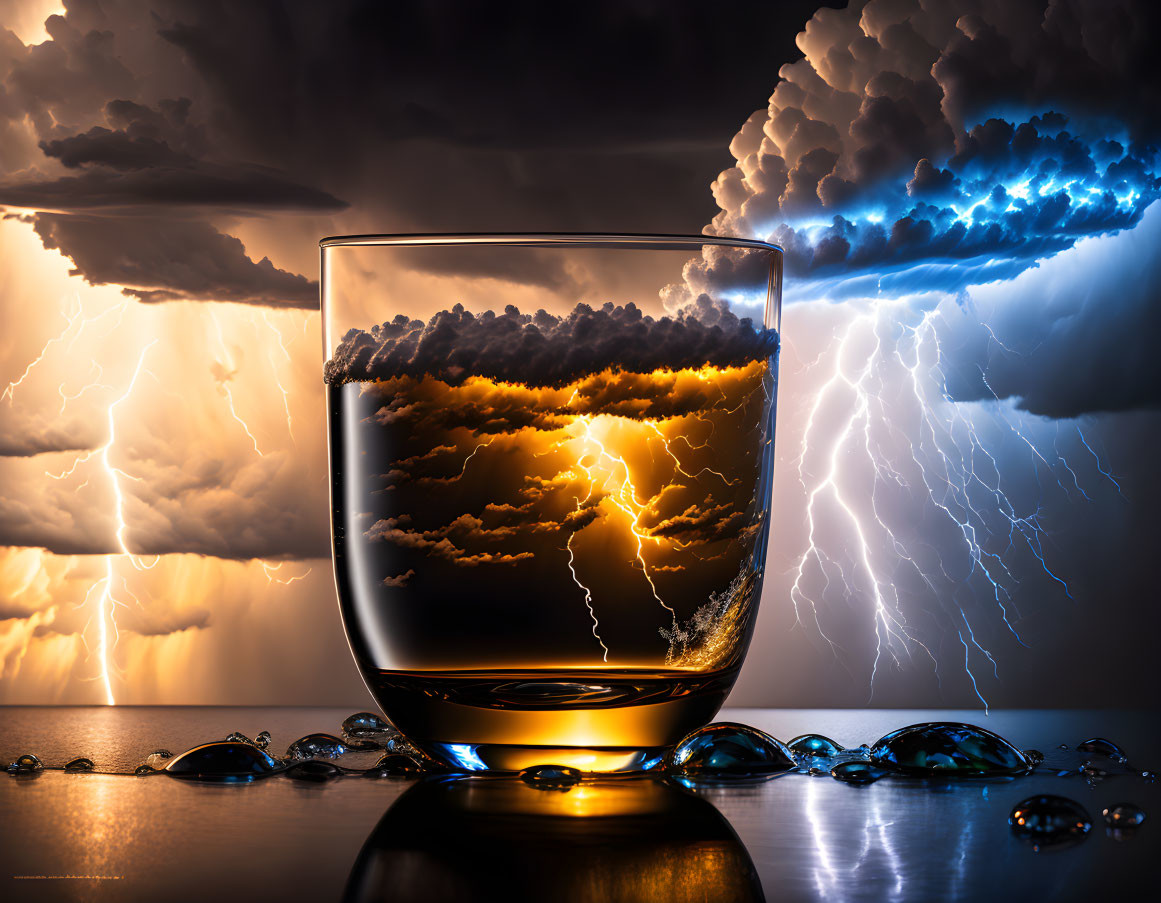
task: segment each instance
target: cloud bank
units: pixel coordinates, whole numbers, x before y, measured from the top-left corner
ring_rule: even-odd
[[[473,375],[534,386],[557,386],[609,369],[649,372],[660,369],[737,366],[772,355],[778,346],[778,334],[716,307],[703,296],[700,309],[714,311],[712,322],[699,318],[697,306],[659,319],[644,315],[632,302],[621,307],[608,302],[597,310],[582,302],[568,316],[558,317],[541,310],[526,315],[510,304],[499,316],[490,310],[475,316],[460,305],[435,315],[426,323],[401,316],[366,331],[353,329],[346,334],[325,367],[325,380],[334,386],[353,381],[432,375],[456,386]]]
[[[1015,274],[1030,260],[1070,247],[1079,237],[1132,227],[1161,189],[1156,163],[1157,119],[1148,112],[1160,86],[1148,35],[1156,31],[1159,13],[1155,4],[1122,0],[1098,6],[1082,2],[991,4],[960,2],[921,5],[913,0],[873,0],[840,10],[819,9],[797,41],[806,59],[785,66],[767,109],[752,114],[730,146],[737,163],[713,183],[720,211],[711,227],[717,234],[754,235],[783,244],[790,275],[828,281],[831,295],[862,292],[905,282],[950,288]]]

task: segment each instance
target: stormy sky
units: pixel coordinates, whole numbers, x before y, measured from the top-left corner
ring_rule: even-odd
[[[972,619],[1002,667],[988,694],[999,705],[1143,703],[1148,637],[1157,626],[1147,568],[1157,549],[1155,467],[1161,373],[1150,343],[1157,330],[1157,115],[1158,70],[1148,44],[1158,15],[1149,3],[949,2],[927,10],[915,2],[734,4],[594,3],[550,11],[541,3],[229,3],[91,0],[56,5],[4,0],[0,4],[0,301],[4,305],[0,414],[0,698],[7,702],[94,701],[84,601],[122,543],[145,558],[117,570],[119,696],[128,702],[344,702],[364,699],[340,632],[329,571],[316,240],[326,234],[410,231],[711,231],[784,243],[788,276],[770,571],[753,655],[734,700],[745,705],[860,705],[867,699],[866,586],[823,604],[822,625],[846,652],[838,654],[795,621],[788,590],[806,533],[796,463],[812,401],[826,384],[836,340],[861,310],[899,301],[898,332],[932,322],[942,342],[943,400],[975,412],[1013,501],[1045,524],[1045,555],[1070,583],[1070,599],[1018,555],[1012,589],[1023,612],[1020,644],[973,607]],[[973,704],[972,686],[953,670],[962,637],[943,622],[955,582],[908,610],[929,636],[949,636],[939,676],[926,664],[892,669],[874,699],[885,704]],[[685,274],[693,291],[721,277],[710,258]],[[998,420],[1017,424],[1054,467],[1040,465]],[[1076,473],[1079,493],[1058,491],[1058,456]],[[822,425],[837,429],[843,414],[822,412]]]

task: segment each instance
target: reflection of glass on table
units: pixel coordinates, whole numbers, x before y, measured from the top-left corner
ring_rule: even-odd
[[[724,903],[764,900],[761,884],[745,847],[715,807],[694,795],[654,780],[615,780],[591,782],[562,791],[536,789],[516,779],[463,779],[418,783],[395,802],[363,846],[347,884],[344,900],[360,903],[389,899],[395,901],[592,900],[714,901]]]

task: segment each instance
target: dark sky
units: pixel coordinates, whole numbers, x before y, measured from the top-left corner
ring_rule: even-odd
[[[21,239],[36,242],[36,259],[12,252],[11,281],[66,258],[79,277],[132,298],[132,330],[64,363],[37,389],[32,379],[0,420],[0,453],[7,507],[0,505],[0,548],[45,547],[54,553],[111,551],[107,500],[78,502],[74,487],[43,479],[42,451],[95,452],[108,429],[97,389],[80,401],[89,418],[82,431],[53,413],[90,370],[136,360],[144,338],[180,319],[191,362],[167,377],[168,391],[206,375],[200,433],[187,422],[156,429],[142,400],[142,423],[155,433],[118,449],[140,472],[161,474],[134,484],[129,536],[137,547],[238,559],[325,556],[325,455],[319,430],[264,457],[237,431],[222,404],[274,398],[270,349],[257,343],[231,354],[267,312],[316,324],[317,238],[345,232],[589,230],[698,233],[715,218],[724,230],[756,235],[778,215],[797,223],[816,273],[862,277],[874,296],[887,259],[915,277],[906,291],[940,290],[948,307],[972,308],[942,274],[967,272],[922,228],[940,220],[910,217],[915,187],[1014,181],[1024,170],[1019,133],[970,128],[981,116],[1004,115],[1014,123],[1065,104],[1070,137],[1043,151],[1057,165],[1109,156],[1105,138],[1117,138],[1119,167],[1156,160],[1156,6],[1137,0],[1034,2],[879,2],[814,17],[820,3],[210,2],[203,0],[69,0],[36,45],[0,29],[0,206],[19,208]],[[1151,171],[1133,173],[1143,194],[1086,227],[1071,216],[1043,217],[1059,254],[1044,265],[1006,240],[1040,233],[995,230],[1011,198],[999,196],[995,222],[978,222],[985,267],[1002,258],[1005,280],[971,296],[993,311],[987,334],[978,321],[947,346],[956,397],[977,401],[994,388],[1046,435],[1064,429],[1064,454],[1096,471],[1070,431],[1078,414],[1126,489],[1090,503],[1058,500],[1052,513],[1053,561],[1069,568],[1085,598],[1069,613],[1042,606],[1045,641],[1034,650],[1006,649],[1002,702],[1103,699],[1118,677],[1106,670],[1099,683],[1066,664],[1095,649],[1141,682],[1156,625],[1148,557],[1156,548],[1158,356],[1151,352],[1158,308],[1152,239],[1161,221],[1141,215],[1160,184]],[[768,585],[763,652],[750,665],[750,700],[860,703],[863,697],[861,661],[849,683],[791,632],[782,573]],[[56,292],[4,291],[11,346],[2,347],[5,372],[18,376],[69,314]],[[886,199],[892,224],[862,229],[885,253],[853,259],[862,244],[847,226],[815,241],[810,223]],[[802,304],[788,344],[828,366],[828,303]],[[303,341],[293,362],[303,419],[318,416],[317,342]],[[785,367],[779,437],[802,425],[804,405],[820,380],[801,382]],[[931,680],[903,669],[879,701],[933,700]],[[774,543],[796,555],[804,501],[787,494]],[[197,616],[199,641],[225,652],[226,601]],[[1004,472],[1018,493],[1037,487],[1042,470],[1014,464]],[[793,489],[793,450],[787,447],[775,494]],[[1019,591],[1035,602],[1050,598],[1051,587],[1028,581]],[[197,337],[191,307],[222,336]],[[992,326],[1018,353],[996,357]],[[802,58],[796,36],[811,53],[788,77],[782,67]],[[866,626],[838,609],[852,636]],[[953,658],[961,654],[956,632],[944,631]],[[947,693],[971,703],[962,680]],[[990,387],[975,378],[981,364],[990,367]],[[1119,550],[1129,566],[1105,570]],[[30,4],[0,0],[0,14]],[[728,169],[716,202],[710,185]],[[264,451],[278,444],[259,429]],[[224,452],[213,443],[242,439]]]

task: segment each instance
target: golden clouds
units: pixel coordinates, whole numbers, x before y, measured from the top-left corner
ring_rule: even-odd
[[[385,611],[402,610],[407,620],[446,618],[453,625],[465,612],[520,611],[520,605],[535,605],[537,619],[585,618],[579,625],[546,635],[538,651],[574,665],[595,654],[597,663],[625,667],[663,666],[668,656],[690,663],[694,646],[717,660],[739,645],[744,623],[727,588],[736,575],[751,573],[764,551],[757,549],[768,512],[756,495],[766,454],[772,382],[765,359],[733,366],[700,366],[643,373],[607,368],[562,385],[534,386],[474,375],[453,383],[428,375],[331,386],[331,407],[337,430],[336,460],[343,471],[341,520],[346,536],[339,554],[350,557],[363,587]],[[498,663],[511,641],[494,635],[500,624],[475,631]],[[443,661],[415,658],[421,651],[405,650],[390,667],[444,667]],[[455,575],[467,567],[483,569],[469,591]],[[707,638],[714,624],[725,630],[712,644]]]

